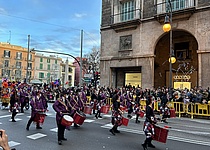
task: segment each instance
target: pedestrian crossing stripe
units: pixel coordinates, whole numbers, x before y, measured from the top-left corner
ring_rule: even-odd
[[[58,128],[52,128],[54,129],[50,129],[50,131],[55,132],[57,132]]]
[[[19,121],[23,119],[17,118],[15,118],[15,121]],[[11,121],[12,121],[12,119],[8,120]]]
[[[22,143],[20,143],[13,141],[9,141],[8,143],[10,147],[14,147],[21,144]]]
[[[113,115],[103,115],[103,117],[111,117]]]
[[[48,136],[46,134],[38,133],[35,134],[27,136],[27,138],[35,140],[41,138],[46,137],[44,136]]]
[[[84,122],[90,123],[95,121],[96,120],[86,119],[85,118]]]

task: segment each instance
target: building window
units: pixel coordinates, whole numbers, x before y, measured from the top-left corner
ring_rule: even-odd
[[[40,58],[40,62],[43,62],[43,58]]]
[[[10,58],[10,51],[6,50],[4,50],[4,57]]]
[[[28,60],[31,61],[32,61],[32,54],[29,54]]]
[[[132,35],[127,35],[129,36],[121,36],[120,39],[120,50],[128,50],[132,49]]]
[[[50,75],[52,74],[48,73],[47,74],[47,78],[50,79]]]
[[[55,60],[55,64],[57,64],[57,60]]]
[[[188,8],[190,8],[195,6],[195,0],[171,0],[171,3],[172,11],[176,11]],[[156,9],[157,10],[157,14],[160,14],[168,12],[170,8],[169,7],[166,0],[156,0],[157,4]]]
[[[40,64],[40,69],[43,69],[43,64]]]
[[[50,63],[50,59],[47,59],[47,63]]]
[[[62,72],[65,72],[65,66],[62,66]]]
[[[48,64],[47,69],[48,70],[50,70],[50,64]]]
[[[69,73],[72,73],[72,69],[73,68],[69,67]]]
[[[189,49],[189,42],[184,42],[180,43],[176,43],[174,44],[175,56],[177,60],[182,60],[191,59],[191,51]]]
[[[135,7],[134,2],[133,0],[131,1],[126,1],[121,4],[121,21],[126,21],[134,19],[134,11]]]
[[[15,70],[15,77],[17,78],[21,78],[21,70]]]
[[[70,74],[68,77],[69,82],[73,81],[72,80],[72,76]]]
[[[4,60],[4,67],[9,67],[9,60]]]
[[[16,62],[16,68],[19,69],[21,68],[21,62]]]
[[[5,77],[10,77],[10,70],[6,69],[2,69],[2,76]]]
[[[171,3],[172,6],[172,10],[174,11],[184,9],[186,4],[185,3],[186,0],[171,0],[172,5]]]
[[[44,78],[44,73],[40,72],[39,74],[39,78]]]
[[[28,63],[28,69],[32,69],[32,63]]]
[[[30,71],[28,71],[29,78],[33,77],[32,76],[32,72]]]
[[[22,59],[22,53],[18,52],[16,52],[16,59],[20,59],[18,60]]]

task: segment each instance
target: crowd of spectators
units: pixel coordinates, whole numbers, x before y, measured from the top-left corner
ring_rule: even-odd
[[[138,97],[141,99],[147,99],[147,97],[151,96],[156,100],[161,100],[163,104],[164,103],[168,101],[178,102],[182,102],[186,103],[190,102],[195,103],[208,104],[208,102],[210,99],[210,90],[208,87],[207,89],[199,88],[195,87],[190,89],[172,89],[170,90],[166,87],[162,87],[150,89],[148,88],[144,89],[140,87],[126,86],[125,87],[117,88],[101,87],[100,90],[102,90],[107,93],[107,95],[111,98],[116,90],[120,92],[121,94],[126,93],[129,91],[129,94],[131,94],[131,96]],[[90,90],[92,89],[88,89],[88,91]],[[92,92],[87,92],[90,93]]]

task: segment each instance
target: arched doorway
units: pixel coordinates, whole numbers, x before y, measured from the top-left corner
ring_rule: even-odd
[[[176,61],[172,66],[172,86],[175,88],[184,88],[186,83],[190,84],[190,87],[194,87],[198,85],[198,56],[197,54],[198,44],[194,36],[191,34],[185,31],[181,30],[174,30],[172,36],[174,54]],[[156,55],[154,63],[154,84],[155,88],[160,87],[167,86],[168,88],[169,84],[169,55],[170,51],[169,38],[169,33],[165,33],[159,40],[156,45],[155,50],[155,55]]]

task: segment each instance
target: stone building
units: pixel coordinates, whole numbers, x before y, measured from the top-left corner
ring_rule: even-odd
[[[210,78],[208,77],[210,70],[210,8],[210,0],[102,0],[101,34],[101,57],[100,61],[101,81],[100,79],[101,85],[116,87],[120,87],[130,84],[135,86],[139,86],[143,88],[149,88],[169,85],[169,71],[170,41],[170,32],[164,32],[162,28],[164,23],[165,17],[167,15],[172,18],[172,40],[173,54],[177,61],[172,66],[172,82],[174,87],[176,83],[184,82],[179,85],[182,88],[184,83],[190,83],[190,87],[201,86],[204,88],[208,87],[210,83]]]

